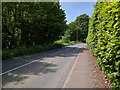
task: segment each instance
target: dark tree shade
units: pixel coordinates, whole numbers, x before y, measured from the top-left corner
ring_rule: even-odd
[[[63,10],[59,8],[61,7],[60,6],[59,2],[3,2],[2,5],[2,25],[3,23],[2,32],[2,43],[3,49],[10,49],[19,47],[24,46],[41,45],[51,43],[56,40],[58,40],[63,33],[66,28],[65,14]]]

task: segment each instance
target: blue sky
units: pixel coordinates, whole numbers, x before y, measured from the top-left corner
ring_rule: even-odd
[[[94,6],[96,2],[60,2],[61,6],[62,5],[61,7],[64,11],[65,9],[67,23],[69,23],[75,20],[77,16],[78,16],[82,14],[86,14],[90,16],[91,16],[94,11]]]

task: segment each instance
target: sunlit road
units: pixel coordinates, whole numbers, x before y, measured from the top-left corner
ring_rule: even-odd
[[[87,45],[85,44],[78,44],[76,45],[72,45],[64,47],[57,49],[55,49],[39,53],[25,56],[19,57],[12,59],[3,61],[3,69],[2,67],[3,73],[1,74],[2,76],[3,89],[4,88],[60,88],[64,87],[64,85],[69,74],[79,53],[81,53],[81,50],[84,45]]]

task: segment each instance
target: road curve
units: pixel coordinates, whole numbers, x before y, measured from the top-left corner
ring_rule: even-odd
[[[2,67],[3,65],[2,71],[3,71],[0,75],[2,75],[2,80],[3,88],[61,88],[63,87],[70,72],[73,66],[75,61],[76,61],[78,54],[80,53],[83,46],[87,44],[76,44],[78,45],[73,45],[67,46],[60,48],[47,51],[35,54],[18,57],[17,57],[13,59],[6,60],[2,62]]]

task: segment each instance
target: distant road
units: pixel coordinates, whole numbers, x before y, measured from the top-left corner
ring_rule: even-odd
[[[65,86],[66,80],[67,80],[72,69],[75,64],[75,62],[78,58],[79,53],[80,54],[82,47],[86,45],[87,44],[76,44],[78,45],[73,45],[67,46],[60,48],[47,51],[35,54],[18,57],[14,58],[15,59],[4,60],[2,64],[3,64],[3,73],[1,73],[3,81],[3,88],[61,88]]]

